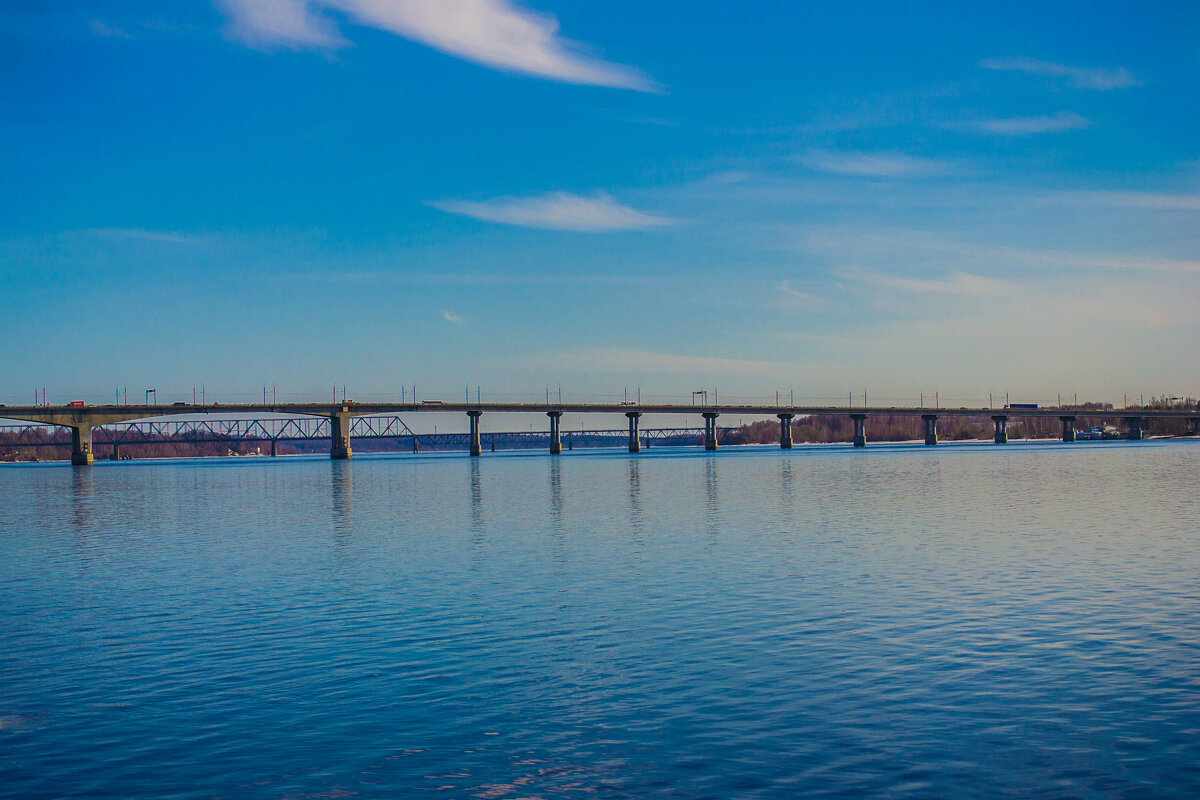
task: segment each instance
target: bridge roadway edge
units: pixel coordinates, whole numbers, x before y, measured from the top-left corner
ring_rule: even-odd
[[[811,406],[710,404],[706,405],[595,403],[356,403],[344,404],[302,403],[157,406],[151,405],[41,406],[0,406],[0,418],[72,427],[83,425],[97,426],[111,423],[180,415],[213,414],[284,414],[323,417],[344,414],[351,416],[423,413],[501,413],[626,414],[633,411],[642,414],[735,414],[767,417],[785,414],[795,417],[815,415],[979,416],[1038,417],[1086,416],[1104,418],[1187,419],[1200,417],[1200,410],[1124,409],[1088,410],[1065,407],[1025,408],[973,408]]]

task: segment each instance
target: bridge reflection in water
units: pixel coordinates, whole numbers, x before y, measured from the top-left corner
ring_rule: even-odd
[[[1186,419],[1192,434],[1200,433],[1200,410],[1144,408],[1106,409],[1062,407],[951,408],[681,404],[589,403],[340,403],[332,404],[307,403],[211,405],[18,406],[3,409],[4,418],[69,428],[72,436],[72,464],[83,466],[93,463],[95,442],[109,443],[117,452],[123,443],[142,442],[151,437],[210,437],[208,441],[270,441],[274,455],[276,442],[329,439],[331,459],[350,459],[353,438],[409,439],[412,449],[466,449],[473,457],[483,454],[485,443],[489,450],[546,445],[553,455],[564,451],[563,415],[571,414],[620,414],[627,418],[627,429],[565,432],[566,448],[624,443],[632,453],[656,440],[701,443],[709,450],[716,450],[722,433],[716,422],[723,413],[744,417],[778,417],[780,424],[780,447],[787,449],[793,446],[792,425],[796,418],[814,415],[850,417],[854,424],[853,445],[866,446],[868,419],[874,415],[921,417],[926,445],[937,445],[937,420],[944,416],[991,418],[996,444],[1007,443],[1007,425],[1011,417],[1056,418],[1062,423],[1062,441],[1075,442],[1075,422],[1080,416],[1121,421],[1130,440],[1142,440],[1147,419]],[[467,434],[415,434],[398,415],[416,413],[466,414],[469,424]],[[497,413],[543,414],[549,419],[547,432],[481,433],[481,417]],[[700,415],[704,420],[704,431],[683,427],[641,430],[640,418],[644,415]]]

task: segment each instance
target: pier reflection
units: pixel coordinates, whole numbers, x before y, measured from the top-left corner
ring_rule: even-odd
[[[467,535],[471,569],[474,574],[485,574],[488,568],[487,554],[484,549],[485,537],[485,521],[483,507],[482,469],[480,459],[468,459],[468,490],[467,494],[468,504]]]
[[[340,544],[344,544],[346,537],[354,531],[353,514],[353,483],[351,463],[347,460],[332,460],[331,465],[331,504],[333,527],[336,541]]]
[[[480,461],[472,458],[469,462],[469,476],[468,480],[469,490],[470,525],[472,544],[477,544],[482,540],[483,522],[482,489],[481,468]]]
[[[633,541],[641,546],[644,530],[644,511],[642,507],[641,492],[640,459],[631,457],[627,462],[627,469],[628,491],[630,511],[630,529]]]
[[[550,458],[549,473],[550,505],[550,524],[551,534],[554,540],[553,549],[557,560],[561,561],[565,554],[566,548],[566,537],[563,490],[562,485],[562,461],[560,457]]]
[[[92,471],[84,469],[72,469],[71,474],[71,492],[73,521],[77,529],[81,530],[90,525],[93,515],[93,505],[94,501]]]
[[[706,526],[714,542],[719,535],[720,527],[719,468],[717,458],[711,457],[705,460],[704,473],[704,490],[705,494],[704,507]]]

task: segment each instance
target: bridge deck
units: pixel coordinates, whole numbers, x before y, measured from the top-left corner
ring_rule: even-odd
[[[0,417],[68,426],[82,424],[102,425],[114,422],[170,416],[205,414],[278,414],[327,417],[334,414],[358,416],[428,413],[483,413],[646,414],[734,414],[746,417],[765,417],[789,414],[798,417],[813,415],[973,416],[1042,417],[1084,416],[1101,418],[1190,419],[1200,417],[1200,409],[1174,409],[1127,408],[1121,409],[1082,409],[1074,407],[1012,408],[963,407],[953,408],[913,407],[791,406],[787,405],[580,403],[452,403],[445,402],[399,403],[364,402],[340,404],[318,403],[271,403],[182,405],[0,406]]]

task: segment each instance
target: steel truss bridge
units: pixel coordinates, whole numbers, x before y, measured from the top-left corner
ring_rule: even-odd
[[[93,429],[93,444],[115,446],[172,443],[265,443],[331,440],[331,420],[327,417],[296,417],[175,419],[165,418],[106,424]],[[416,433],[398,416],[394,415],[357,416],[350,420],[350,436],[355,439],[395,440],[402,445],[406,439],[411,450],[469,450],[470,433]],[[46,447],[71,445],[68,430],[45,424],[25,423],[0,425],[0,434],[14,434],[10,447]],[[646,446],[700,445],[704,443],[705,428],[677,426],[640,429],[640,437]],[[483,447],[490,449],[530,449],[549,446],[550,431],[479,433]],[[561,435],[567,447],[617,447],[626,445],[628,434],[625,429],[582,429],[574,431],[563,431]],[[723,428],[725,434],[733,429]]]

